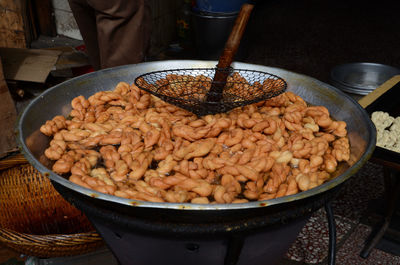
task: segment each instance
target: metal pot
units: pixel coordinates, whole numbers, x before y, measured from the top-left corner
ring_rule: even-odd
[[[191,12],[191,19],[193,27],[193,35],[197,53],[199,59],[208,60],[218,60],[220,56],[231,31],[235,22],[238,12],[234,13],[220,14],[203,13],[193,10]]]
[[[293,195],[270,200],[236,204],[215,204],[205,205],[186,203],[157,203],[132,200],[108,195],[76,185],[51,171],[49,162],[43,155],[50,139],[39,132],[40,126],[56,115],[68,115],[71,109],[70,103],[73,98],[80,95],[87,97],[99,91],[113,89],[119,81],[131,83],[139,75],[151,71],[184,68],[206,68],[215,67],[216,61],[175,60],[144,63],[113,68],[87,74],[67,81],[49,89],[29,104],[18,120],[18,141],[25,156],[40,172],[51,179],[55,188],[68,200],[84,212],[102,235],[121,263],[128,263],[133,251],[123,251],[124,247],[128,249],[144,242],[143,233],[150,247],[155,244],[151,239],[156,238],[171,250],[162,253],[167,256],[147,255],[140,261],[155,265],[159,260],[175,262],[175,264],[188,264],[189,257],[182,258],[177,254],[182,243],[195,241],[196,246],[209,246],[211,241],[222,248],[219,255],[225,257],[225,264],[267,264],[265,258],[274,253],[280,257],[282,250],[289,247],[312,212],[320,208],[336,194],[341,184],[357,172],[372,154],[375,146],[376,136],[375,128],[365,110],[354,100],[336,88],[309,77],[277,68],[236,62],[231,67],[238,69],[247,69],[268,72],[284,78],[288,84],[288,90],[297,94],[312,105],[323,105],[327,107],[334,118],[346,121],[351,148],[351,160],[340,165],[333,179],[313,189]],[[290,231],[285,242],[270,249],[265,245],[278,230],[282,232]],[[199,252],[191,252],[194,264],[204,261],[194,254]],[[234,258],[232,262],[226,262],[233,257],[229,253],[241,253],[239,257]],[[220,264],[220,259],[215,258],[215,263],[208,260],[208,264]],[[212,241],[213,235],[218,235],[217,241]]]
[[[376,63],[360,62],[350,63],[343,64],[336,66],[331,70],[330,77],[332,84],[345,92],[354,94],[359,95],[367,95],[393,76],[400,74],[400,69],[392,66],[381,64]]]

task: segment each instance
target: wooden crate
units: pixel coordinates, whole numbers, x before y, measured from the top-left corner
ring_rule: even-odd
[[[25,48],[29,47],[31,41],[37,38],[38,32],[35,26],[35,12],[33,6],[36,1],[14,0],[0,0],[0,47],[17,48]]]
[[[3,74],[3,70],[1,58],[0,59],[0,99],[1,97],[0,111],[1,115],[0,116],[0,159],[8,154],[17,151],[17,146],[14,129],[17,118],[17,114],[15,106]]]

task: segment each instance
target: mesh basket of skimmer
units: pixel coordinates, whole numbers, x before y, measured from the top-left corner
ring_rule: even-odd
[[[200,116],[225,112],[237,107],[246,105],[268,99],[278,95],[284,91],[287,86],[285,81],[281,78],[272,74],[251,70],[234,69],[230,66],[237,50],[249,18],[251,12],[254,6],[246,3],[241,8],[231,32],[220,57],[216,68],[181,69],[157,71],[144,74],[135,79],[135,84],[140,88],[158,97],[167,102],[180,107]]]
[[[150,72],[142,75],[136,78],[135,83],[138,87],[150,93],[171,104],[178,106],[199,116],[226,112],[240,106],[246,105],[269,99],[278,95],[285,91],[287,84],[283,79],[275,75],[268,73],[254,70],[234,69],[230,67],[226,68],[202,68],[166,70]]]

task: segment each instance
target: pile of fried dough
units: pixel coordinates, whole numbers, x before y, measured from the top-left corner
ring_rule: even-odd
[[[238,203],[270,199],[294,194],[311,189],[329,180],[339,162],[349,160],[350,151],[345,122],[332,119],[328,110],[322,106],[310,106],[300,97],[289,91],[269,100],[237,108],[227,113],[199,117],[178,107],[167,103],[133,85],[121,82],[111,91],[98,92],[87,99],[83,96],[76,97],[71,101],[72,110],[69,117],[57,116],[45,123],[39,130],[52,139],[44,155],[54,162],[52,170],[79,185],[104,193],[125,198],[152,202],[195,203]]]

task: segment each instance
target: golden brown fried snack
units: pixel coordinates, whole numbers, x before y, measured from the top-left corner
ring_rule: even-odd
[[[53,138],[45,152],[46,157],[55,161],[53,169],[56,173],[63,174],[76,184],[105,193],[126,198],[156,202],[235,203],[270,199],[290,195],[313,188],[327,181],[340,162],[349,160],[350,149],[345,122],[333,120],[325,106],[308,106],[303,99],[291,92],[287,92],[269,100],[238,108],[226,113],[200,117],[162,101],[132,85],[120,82],[113,91],[99,92],[86,99],[82,95],[72,100],[71,121],[57,115],[41,127],[41,132]],[[169,86],[175,78],[189,78],[192,86],[198,90],[206,78],[167,76]],[[176,87],[176,93],[184,95],[185,87]],[[269,81],[262,85],[273,86],[275,82]],[[246,82],[239,75],[232,78]]]

